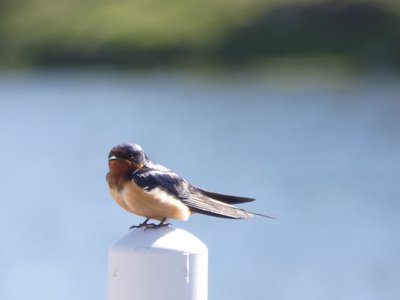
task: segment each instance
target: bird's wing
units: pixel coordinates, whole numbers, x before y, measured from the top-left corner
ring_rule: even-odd
[[[211,192],[203,189],[197,188],[199,191],[209,197],[225,203],[231,204],[235,204],[242,203],[251,202],[255,200],[256,199],[252,198],[236,196],[229,195],[217,193],[215,192]]]
[[[157,169],[143,168],[133,172],[132,177],[136,184],[147,191],[150,191],[156,188],[158,188],[177,198],[181,199],[186,197],[189,192],[188,186],[190,184],[186,182],[175,173],[171,171],[166,171]]]
[[[211,198],[201,192],[196,188],[192,186],[191,188],[192,190],[188,197],[182,200],[186,205],[190,207],[193,212],[195,212],[207,215],[218,217],[236,219],[240,219],[247,218],[253,216],[253,213],[248,212],[240,208],[234,206]]]
[[[190,184],[175,173],[171,171],[163,171],[159,169],[143,168],[132,173],[132,178],[136,184],[147,191],[151,192],[152,190],[157,188],[165,191],[171,196],[180,200],[194,212],[218,217],[239,219],[251,217],[253,214],[244,210],[223,202],[213,199],[200,190]],[[225,195],[222,197],[230,197]]]

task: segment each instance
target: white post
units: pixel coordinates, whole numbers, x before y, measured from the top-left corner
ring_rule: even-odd
[[[147,229],[141,228],[131,231],[115,242],[109,250],[108,259],[108,300],[164,300],[168,299],[179,300],[207,300],[208,276],[208,251],[206,246],[195,236],[183,230],[174,228],[170,226],[165,226],[155,229],[151,228]]]

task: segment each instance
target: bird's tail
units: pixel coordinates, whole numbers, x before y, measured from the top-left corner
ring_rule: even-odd
[[[258,213],[252,212],[251,213],[251,214],[262,217],[276,220],[276,217],[268,215]]]
[[[185,204],[189,206],[192,211],[199,213],[216,217],[235,219],[243,219],[251,217],[256,215],[269,218],[273,218],[273,217],[257,213],[250,212],[232,205],[211,198],[201,193],[192,193],[189,197],[182,200]]]

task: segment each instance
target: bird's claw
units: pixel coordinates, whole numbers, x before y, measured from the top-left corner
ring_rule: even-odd
[[[165,223],[166,219],[165,217],[164,220],[163,218],[159,224],[151,223],[146,223],[150,220],[148,219],[147,219],[142,223],[141,223],[138,225],[131,226],[129,229],[130,231],[134,229],[138,229],[144,227],[144,230],[151,229],[155,229],[166,226],[170,226],[172,224],[170,223]]]
[[[153,223],[150,223],[146,225],[144,229],[144,230],[151,229],[157,229],[165,226],[169,226],[172,224],[168,223],[161,223],[157,224]]]

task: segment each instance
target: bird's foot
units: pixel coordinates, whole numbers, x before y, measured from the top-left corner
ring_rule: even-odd
[[[136,229],[144,227],[144,230],[151,229],[155,229],[166,226],[170,226],[171,225],[170,223],[166,223],[164,222],[168,219],[166,218],[162,219],[160,223],[158,224],[152,223],[148,223],[149,219],[148,217],[144,222],[138,225],[131,226],[129,229],[130,230]]]
[[[166,223],[167,218],[163,218],[159,224],[152,223],[146,224],[145,230],[150,229],[157,229],[165,226],[169,226],[171,225],[170,223]]]
[[[148,217],[144,222],[139,224],[140,225],[134,225],[129,228],[129,232],[130,231],[134,229],[137,229],[142,227],[146,227],[151,224],[146,223],[150,220],[149,219]]]

